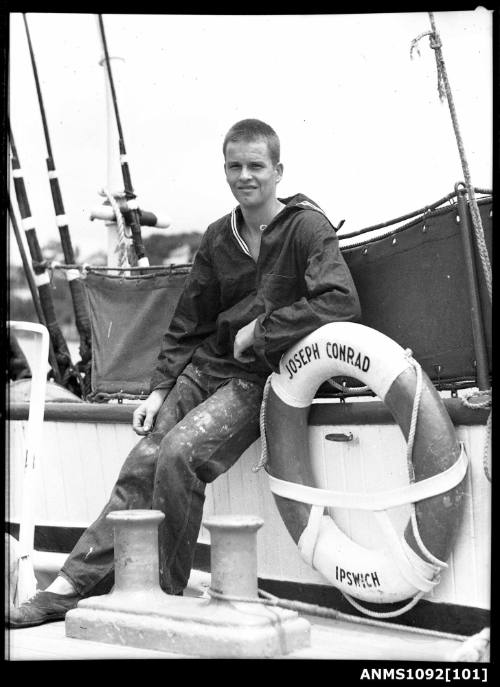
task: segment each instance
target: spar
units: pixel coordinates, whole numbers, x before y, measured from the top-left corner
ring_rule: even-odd
[[[138,267],[149,267],[149,261],[145,253],[141,232],[141,218],[136,199],[136,195],[133,189],[121,121],[119,113],[116,91],[111,67],[108,48],[103,24],[102,15],[98,13],[98,21],[104,53],[104,60],[106,67],[119,137],[119,145],[120,161],[124,186],[124,193],[127,204],[127,211],[123,216],[131,231],[133,245],[137,260]]]
[[[58,369],[53,369],[54,380],[78,396],[82,397],[82,378],[72,362],[68,346],[58,323],[51,291],[49,271],[43,257],[32,215],[18,153],[13,136],[11,128],[9,123],[9,138],[12,156],[11,161],[14,186],[22,222],[33,266],[35,284],[37,288],[45,321],[57,360]]]
[[[45,318],[33,274],[22,240],[21,234],[9,195],[8,200],[8,210],[11,223],[19,250],[25,275],[27,280],[35,310],[38,320],[42,325],[46,326]],[[50,364],[54,374],[55,381],[60,383],[61,375],[59,367],[52,343],[49,339],[49,349],[48,356]]]
[[[26,16],[23,14],[24,22],[36,88],[43,128],[47,151],[47,157],[46,162],[51,192],[56,219],[61,241],[61,245],[66,265],[73,265],[75,261],[75,256],[64,206],[58,177],[55,164],[37,67]],[[65,269],[64,273],[69,284],[75,317],[75,322],[80,341],[79,349],[81,360],[78,366],[81,371],[85,373],[85,385],[87,392],[90,388],[91,332],[86,295],[81,280],[81,275],[78,269]]]

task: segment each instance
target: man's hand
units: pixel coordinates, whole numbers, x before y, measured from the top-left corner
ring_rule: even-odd
[[[157,389],[150,393],[148,398],[139,405],[133,414],[133,420],[132,427],[136,434],[143,436],[148,434],[152,428],[156,417],[168,392],[163,389]]]
[[[254,342],[254,331],[256,322],[256,318],[248,324],[241,328],[237,333],[235,338],[233,355],[236,360],[246,363],[255,360],[255,355],[250,351],[245,352],[248,348],[252,346]]]

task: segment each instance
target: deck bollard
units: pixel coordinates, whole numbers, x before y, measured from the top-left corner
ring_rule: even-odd
[[[310,645],[310,623],[293,611],[263,605],[258,598],[256,533],[264,522],[256,516],[229,515],[208,517],[204,522],[211,535],[212,589],[228,599],[170,596],[161,589],[159,578],[158,526],[165,516],[160,511],[148,510],[111,511],[107,517],[114,525],[115,557],[115,587],[109,594],[82,599],[76,608],[66,613],[65,626],[67,636],[76,638],[150,649],[178,654],[208,658],[261,658],[283,656]]]
[[[228,596],[252,598],[258,598],[257,579],[257,546],[256,535],[258,530],[265,522],[256,516],[220,515],[206,518],[202,524],[210,531],[211,545],[211,587],[215,592]]]
[[[160,591],[159,574],[158,526],[165,516],[161,511],[153,510],[138,510],[111,511],[106,518],[114,524],[115,591],[123,593],[138,591],[144,592],[151,591]]]

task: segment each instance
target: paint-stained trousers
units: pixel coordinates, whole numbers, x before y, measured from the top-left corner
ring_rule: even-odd
[[[153,431],[139,441],[126,458],[108,502],[94,523],[87,528],[68,557],[60,574],[71,582],[79,594],[86,596],[107,593],[114,583],[114,560],[113,527],[106,517],[110,511],[129,509],[158,509],[166,515],[159,528],[160,585],[169,594],[179,594],[187,584],[193,562],[196,543],[200,527],[205,496],[205,485],[230,468],[244,451],[259,435],[259,415],[263,386],[242,379],[222,380],[213,378],[189,364],[165,400],[158,414]]]

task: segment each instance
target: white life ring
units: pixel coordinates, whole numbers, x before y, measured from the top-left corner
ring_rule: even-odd
[[[467,458],[442,400],[427,376],[398,344],[384,334],[363,325],[347,322],[326,324],[294,345],[280,360],[280,373],[271,375],[265,410],[265,438],[270,486],[283,520],[304,559],[344,594],[369,602],[392,603],[428,593],[439,580],[439,573],[446,563],[461,516],[463,491],[460,485],[467,471]],[[413,480],[407,486],[374,494],[336,492],[319,488],[314,483],[309,457],[307,420],[311,403],[320,384],[334,376],[356,378],[365,384],[385,403],[407,439],[412,425]],[[330,516],[324,514],[325,505],[371,510],[383,530],[386,544],[383,549],[369,549],[353,541],[341,531]],[[385,510],[406,503],[415,503],[413,526],[409,522],[401,538],[396,533]],[[421,391],[416,425],[412,414],[418,378]]]

